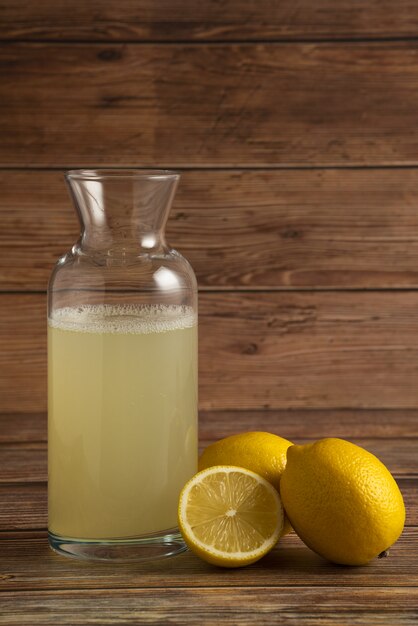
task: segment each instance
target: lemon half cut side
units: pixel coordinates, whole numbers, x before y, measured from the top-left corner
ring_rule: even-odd
[[[215,466],[204,470],[195,475],[184,487],[179,497],[178,521],[180,530],[189,548],[207,562],[224,567],[237,567],[247,565],[260,559],[272,549],[279,539],[284,524],[284,514],[280,498],[275,488],[263,478],[254,472],[236,466]]]

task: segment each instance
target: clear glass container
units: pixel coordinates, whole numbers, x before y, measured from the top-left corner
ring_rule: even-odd
[[[48,469],[49,539],[51,547],[60,553],[81,558],[129,560],[151,559],[175,554],[186,549],[177,529],[177,501],[182,486],[197,470],[197,288],[195,276],[189,263],[166,243],[164,230],[179,178],[178,173],[167,171],[114,170],[74,170],[66,173],[66,179],[82,228],[80,239],[57,263],[50,279],[48,301]]]

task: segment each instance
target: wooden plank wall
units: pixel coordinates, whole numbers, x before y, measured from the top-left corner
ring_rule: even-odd
[[[113,167],[174,167],[184,172],[169,225],[170,242],[188,257],[196,269],[200,286],[200,404],[205,410],[262,409],[417,409],[418,405],[418,18],[415,0],[315,0],[192,1],[156,0],[14,2],[0,1],[0,411],[14,414],[45,411],[45,288],[53,261],[76,239],[78,228],[61,176],[64,168],[99,165]]]

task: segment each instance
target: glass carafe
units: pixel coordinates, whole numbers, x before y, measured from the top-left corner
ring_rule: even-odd
[[[130,560],[149,559],[176,554],[185,547],[177,529],[177,501],[182,486],[197,470],[197,288],[194,274],[189,263],[165,242],[164,229],[179,177],[178,173],[166,171],[113,170],[74,170],[66,173],[66,179],[82,228],[80,239],[57,263],[50,279],[48,303],[48,463],[49,543],[58,552],[82,558]]]

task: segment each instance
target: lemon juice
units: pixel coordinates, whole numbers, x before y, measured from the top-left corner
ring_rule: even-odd
[[[190,306],[83,305],[79,307],[56,309],[48,322],[49,402],[49,531],[55,535],[72,539],[90,540],[136,538],[176,527],[178,496],[184,484],[197,470],[197,336],[196,315]]]

